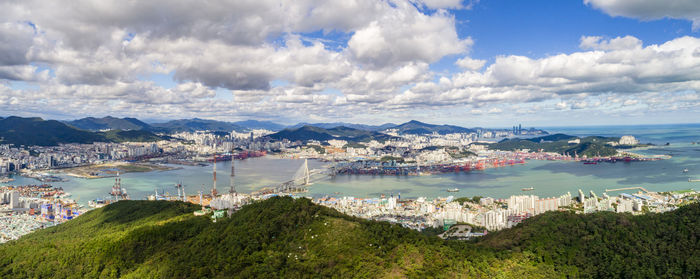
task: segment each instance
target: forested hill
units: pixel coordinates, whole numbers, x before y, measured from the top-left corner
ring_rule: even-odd
[[[511,150],[527,149],[534,151],[542,150],[546,152],[552,152],[572,155],[577,154],[581,156],[585,155],[590,157],[601,156],[612,156],[618,153],[614,147],[607,145],[608,142],[617,142],[620,138],[608,137],[604,137],[592,136],[580,138],[562,134],[555,134],[539,137],[523,139],[518,138],[510,139],[505,139],[497,143],[489,145],[489,149],[513,151]],[[570,141],[578,139],[579,143],[568,143]]]
[[[0,144],[24,145],[29,146],[35,145],[40,146],[54,146],[63,143],[90,143],[97,142],[156,141],[167,138],[158,136],[148,131],[138,130],[125,131],[117,130],[113,130],[106,132],[93,132],[79,129],[69,126],[64,123],[53,120],[46,120],[37,117],[31,118],[25,118],[12,116],[4,119],[0,119]]]
[[[313,204],[307,199],[273,198],[246,206],[231,217],[220,219],[214,224],[208,217],[196,217],[192,213],[198,206],[177,202],[155,201],[124,201],[91,211],[67,223],[39,231],[0,246],[0,278],[7,278],[222,278],[233,277],[276,278],[328,277],[497,278],[520,278],[595,277],[620,278],[643,277],[696,277],[698,273],[698,206],[694,205],[671,213],[638,217],[611,214],[577,215],[549,213],[528,220],[525,225],[490,235],[481,242],[446,241],[389,223],[363,220],[341,214],[334,210]],[[615,264],[597,264],[608,261]]]
[[[340,140],[344,140],[354,142],[367,142],[373,140],[384,141],[393,137],[386,134],[378,132],[357,129],[341,126],[328,129],[307,125],[300,128],[288,128],[276,133],[269,135],[270,138],[281,140],[282,139],[287,139],[291,141],[303,141],[314,140],[323,141],[335,139]]]
[[[555,265],[558,270],[586,278],[698,278],[700,274],[700,204],[694,203],[671,212],[660,214],[649,214],[634,216],[630,214],[620,214],[609,212],[601,212],[593,214],[577,214],[565,212],[554,212],[543,214],[527,220],[517,227],[489,234],[482,239],[478,245],[497,249],[533,253],[537,262]]]

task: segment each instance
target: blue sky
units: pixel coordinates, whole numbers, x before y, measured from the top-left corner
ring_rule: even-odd
[[[107,115],[158,120],[195,117],[223,120],[260,119],[284,123],[340,121],[370,124],[412,120],[473,126],[509,126],[517,122],[537,126],[682,123],[697,122],[700,109],[700,59],[694,54],[699,50],[700,7],[688,0],[647,0],[515,1],[493,0],[471,1],[450,0],[256,1],[198,1],[130,3],[108,0],[59,1],[49,4],[33,0],[0,4],[0,108],[5,114],[65,119]]]

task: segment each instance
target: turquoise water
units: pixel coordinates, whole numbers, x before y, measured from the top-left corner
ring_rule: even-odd
[[[317,181],[310,187],[308,195],[314,196],[333,195],[340,196],[375,197],[381,194],[400,193],[404,197],[472,196],[477,195],[501,198],[524,193],[542,196],[557,196],[567,192],[575,193],[579,188],[588,193],[591,189],[600,196],[605,189],[640,186],[653,191],[662,191],[686,189],[700,189],[698,182],[689,183],[687,179],[700,179],[700,144],[694,146],[689,142],[700,142],[700,125],[655,125],[651,126],[618,126],[604,127],[550,128],[549,131],[580,135],[600,135],[609,136],[634,135],[644,142],[663,143],[670,142],[670,146],[660,145],[634,152],[654,155],[663,154],[673,156],[672,159],[648,162],[614,163],[601,163],[597,165],[585,165],[581,163],[557,161],[529,161],[525,164],[465,173],[455,173],[427,176],[365,176],[349,175],[330,177]],[[175,183],[182,181],[188,193],[193,194],[200,190],[207,192],[211,189],[212,167],[184,166],[176,170],[145,173],[130,173],[122,175],[122,183],[128,190],[132,198],[144,198],[157,188],[176,194]],[[238,191],[248,193],[266,186],[289,180],[304,161],[266,157],[235,161],[236,174],[235,181]],[[113,184],[113,178],[95,179],[89,180],[67,177],[71,181],[51,184],[62,187],[82,203],[92,199],[105,197]],[[218,191],[228,191],[231,162],[218,162],[217,167]],[[39,182],[30,178],[16,177],[15,185],[38,184]],[[319,168],[324,164],[310,159],[310,168]],[[460,188],[458,193],[447,193],[446,188]],[[523,187],[535,187],[534,191],[522,192]]]
[[[618,137],[624,135],[633,135],[642,143],[651,143],[659,145],[667,143],[681,143],[700,142],[700,124],[666,124],[664,125],[644,125],[622,126],[591,126],[569,127],[556,127],[542,128],[551,133],[562,133],[570,135],[583,136],[588,136],[592,135]]]

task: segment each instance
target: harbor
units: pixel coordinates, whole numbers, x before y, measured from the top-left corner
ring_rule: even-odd
[[[46,184],[40,185],[8,186],[0,186],[0,243],[17,239],[23,235],[29,233],[34,230],[49,227],[71,220],[84,212],[84,209],[73,200],[70,193],[65,193],[61,187],[57,188]]]

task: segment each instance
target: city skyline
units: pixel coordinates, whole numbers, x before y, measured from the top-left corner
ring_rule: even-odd
[[[556,2],[458,1],[411,1],[296,2],[291,3],[224,1],[215,2],[133,3],[78,1],[48,4],[36,1],[0,3],[0,51],[0,107],[5,116],[14,115],[66,120],[92,116],[134,117],[150,121],[198,117],[226,121],[253,119],[288,124],[303,122],[401,123],[414,119],[429,123],[467,126],[508,127],[518,122],[530,126],[564,126],[693,123],[698,118],[700,77],[699,39],[700,9],[690,1],[630,1],[596,0]]]

